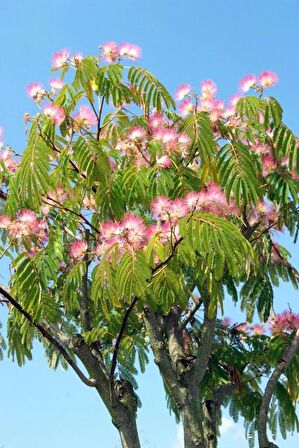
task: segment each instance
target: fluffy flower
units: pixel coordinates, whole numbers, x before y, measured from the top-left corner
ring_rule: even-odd
[[[53,93],[55,93],[59,90],[64,86],[64,82],[59,78],[55,78],[55,79],[50,80],[50,85]]]
[[[181,114],[181,115],[185,116],[187,115],[194,110],[194,106],[191,100],[189,99],[185,99],[187,100],[182,101],[179,106],[179,110]]]
[[[278,314],[270,319],[269,324],[270,329],[273,335],[274,334],[279,334],[290,333],[299,328],[299,314],[296,314],[291,311],[285,311],[284,313]]]
[[[189,95],[192,90],[192,89],[191,85],[187,84],[182,84],[176,89],[175,94],[175,98],[179,101],[181,101],[185,96]]]
[[[71,257],[77,260],[78,260],[82,259],[88,248],[88,245],[86,241],[82,240],[78,240],[71,243],[70,242],[69,248],[69,252]]]
[[[207,79],[209,80],[202,81],[200,85],[201,87],[201,94],[204,99],[209,99],[214,98],[217,91],[217,87],[214,81]]]
[[[5,229],[7,229],[11,223],[11,218],[7,215],[4,214],[0,215],[0,228]]]
[[[264,71],[259,75],[258,80],[259,82],[264,88],[271,87],[277,84],[279,80],[278,75],[274,72],[268,71]]]
[[[39,100],[44,96],[45,92],[45,91],[40,83],[36,82],[32,82],[34,83],[29,84],[27,88],[27,92],[30,97],[35,100]]]
[[[65,117],[65,113],[63,108],[55,104],[51,104],[49,103],[43,108],[43,112],[47,117],[51,119],[51,120],[54,124],[59,125],[64,121]]]
[[[95,114],[88,106],[84,105],[83,105],[79,108],[79,112],[76,113],[73,118],[78,124],[83,126],[88,127],[88,128],[97,123],[97,118]]]
[[[167,155],[165,155],[161,157],[156,159],[157,165],[162,168],[164,169],[168,169],[172,164],[172,162],[169,156]]]
[[[119,57],[120,56],[118,47],[115,41],[110,41],[108,42],[107,42],[102,45],[103,53],[103,57],[106,62],[111,63],[116,62]]]
[[[257,81],[256,76],[253,74],[249,74],[241,80],[239,85],[240,91],[245,93],[246,92],[256,85]]]
[[[63,67],[67,64],[67,62],[69,55],[69,50],[65,49],[63,49],[55,53],[54,54],[52,60],[52,67],[55,69],[59,69]]]
[[[132,141],[137,141],[145,138],[146,137],[146,133],[145,129],[139,126],[134,126],[136,127],[131,128],[127,135],[127,138]]]
[[[120,45],[118,50],[121,57],[126,57],[132,60],[136,60],[137,58],[141,57],[142,52],[140,47],[134,44],[126,43],[124,43]]]
[[[83,59],[83,53],[81,52],[79,52],[77,53],[70,58],[70,61],[72,65],[77,66]]]
[[[265,327],[263,325],[259,324],[256,324],[251,327],[251,328],[254,334],[257,335],[263,335],[265,332]]]

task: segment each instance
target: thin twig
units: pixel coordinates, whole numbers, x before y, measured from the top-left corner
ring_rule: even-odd
[[[42,336],[46,339],[56,348],[79,377],[83,383],[91,387],[96,387],[96,381],[93,379],[88,379],[80,369],[65,349],[51,334],[45,327],[42,323],[37,323],[29,313],[12,297],[7,289],[0,285],[0,294],[17,310],[40,332]]]

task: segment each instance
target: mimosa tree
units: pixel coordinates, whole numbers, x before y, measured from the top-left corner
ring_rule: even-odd
[[[137,370],[145,371],[150,349],[165,387],[168,406],[183,423],[185,448],[211,448],[217,446],[222,407],[228,405],[233,418],[243,417],[249,442],[252,447],[257,432],[259,448],[275,447],[267,435],[267,426],[275,439],[277,425],[285,438],[288,431],[299,430],[296,412],[299,378],[299,317],[291,308],[279,315],[275,311],[273,288],[281,281],[288,281],[298,288],[299,274],[290,262],[290,254],[274,239],[283,229],[296,239],[298,228],[298,179],[299,163],[297,138],[282,120],[282,108],[274,98],[264,94],[279,81],[275,73],[267,71],[258,76],[249,75],[240,82],[241,95],[234,95],[227,104],[216,98],[217,87],[212,80],[202,81],[199,91],[185,83],[175,93],[178,105],[157,78],[143,68],[123,65],[125,59],[132,61],[141,55],[137,45],[108,42],[102,46],[98,57],[86,57],[63,50],[53,56],[53,71],[59,71],[60,77],[52,80],[49,89],[32,82],[27,91],[38,107],[36,116],[24,115],[28,133],[27,145],[20,158],[9,148],[3,149],[0,160],[2,253],[10,264],[12,274],[7,286],[0,286],[1,302],[8,307],[7,335],[8,353],[21,365],[31,357],[33,339],[38,338],[43,345],[51,367],[70,366],[86,386],[94,388],[104,403],[120,435],[123,448],[140,448],[136,419],[139,400],[135,392]],[[244,313],[246,322],[233,323],[222,315],[229,295]]]

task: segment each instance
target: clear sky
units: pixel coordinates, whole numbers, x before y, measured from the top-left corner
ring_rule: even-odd
[[[249,73],[259,73],[266,69],[277,71],[281,83],[272,91],[284,107],[286,121],[295,131],[299,131],[298,114],[299,94],[298,83],[299,67],[297,46],[298,38],[299,0],[150,0],[115,0],[111,1],[91,0],[0,0],[0,39],[1,51],[0,74],[0,126],[4,127],[6,140],[18,152],[23,152],[25,140],[23,121],[24,112],[37,112],[26,94],[26,86],[33,81],[47,82],[51,77],[49,70],[51,57],[54,52],[65,47],[75,52],[82,51],[85,55],[96,54],[98,45],[108,40],[129,41],[141,45],[144,55],[140,63],[158,76],[171,92],[181,83],[187,82],[198,88],[201,79],[211,78],[218,84],[220,97],[226,99],[235,92],[240,78]],[[72,372],[53,372],[48,369],[40,348],[36,345],[34,360],[21,369],[6,358],[0,364],[0,448],[53,448],[114,448],[119,447],[118,437],[103,406],[93,390],[81,384]],[[140,380],[139,394],[144,406],[139,412],[139,425],[143,448],[181,448],[181,432],[165,408],[164,393],[154,365]],[[235,426],[226,414],[219,448],[228,448],[235,444],[240,448],[248,446],[241,430],[242,422]],[[288,301],[298,313],[298,293],[283,284],[276,293],[279,309],[286,308]],[[281,448],[294,448],[298,445],[294,438],[281,442]],[[241,318],[229,304],[226,311],[237,321]],[[0,263],[0,282],[6,282],[5,267]],[[294,255],[298,247],[292,247],[287,237],[282,239]],[[0,306],[0,321],[5,321],[5,310]],[[294,256],[294,264],[299,266],[299,254]]]

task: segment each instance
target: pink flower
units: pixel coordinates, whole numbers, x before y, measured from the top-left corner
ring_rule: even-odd
[[[95,114],[88,106],[84,105],[82,105],[79,109],[78,113],[74,115],[73,119],[79,124],[86,127],[90,127],[95,124],[97,123],[97,118]]]
[[[54,54],[52,60],[52,67],[55,69],[59,69],[63,67],[67,64],[67,62],[69,55],[69,50],[65,49],[63,49],[55,53]]]
[[[102,45],[103,51],[103,57],[106,62],[111,63],[116,62],[120,56],[119,51],[117,44],[113,41],[109,41]]]
[[[27,88],[27,92],[30,97],[35,100],[39,100],[44,96],[45,92],[45,91],[40,83],[36,82],[32,82],[34,83],[29,84]]]
[[[36,215],[32,210],[26,209],[22,209],[17,215],[17,217],[18,221],[24,224],[29,227],[34,228],[38,225],[38,220]]]
[[[70,242],[69,248],[70,256],[75,259],[78,260],[82,259],[88,248],[88,246],[87,242],[82,240],[78,240],[71,243]]]
[[[137,58],[141,57],[142,52],[140,47],[134,44],[126,43],[124,43],[120,45],[118,50],[121,57],[126,57],[132,60],[136,60]]]
[[[239,84],[240,91],[245,93],[246,92],[256,85],[257,81],[256,76],[253,74],[249,74],[240,81],[240,86]]]
[[[214,98],[215,95],[217,91],[217,87],[214,81],[208,79],[200,83],[201,89],[201,93],[203,98],[205,99],[209,99]]]
[[[182,100],[185,96],[189,95],[192,90],[192,87],[188,84],[182,84],[176,89],[175,93],[175,97],[178,101]]]
[[[151,204],[151,211],[153,215],[160,219],[164,219],[162,220],[168,219],[171,205],[171,201],[167,197],[163,196],[158,196]]]
[[[265,333],[265,329],[263,325],[259,324],[255,324],[255,325],[251,327],[251,328],[255,335],[263,335]]]
[[[231,106],[235,107],[237,103],[242,97],[242,95],[238,94],[234,94],[229,100],[229,106]]]
[[[190,99],[187,99],[181,102],[179,106],[179,110],[182,116],[186,116],[187,115],[193,111],[195,107]]]
[[[50,118],[53,123],[57,125],[59,125],[64,121],[65,117],[65,113],[63,108],[57,105],[48,103],[43,109],[43,113],[49,118]]]
[[[264,71],[259,75],[258,80],[259,82],[264,88],[271,87],[277,84],[279,80],[278,75],[274,72],[268,71]]]
[[[248,330],[249,330],[248,325],[247,323],[241,323],[239,324],[238,324],[234,326],[234,330],[238,332],[243,334],[247,334]]]
[[[16,170],[18,166],[17,162],[12,159],[11,150],[12,149],[8,148],[2,152],[0,152],[0,159],[4,165],[8,172],[14,173]],[[0,172],[3,171],[3,170],[0,164]],[[1,148],[1,143],[0,146]]]
[[[227,317],[224,317],[221,321],[221,323],[222,325],[227,327],[231,325],[231,318]]]
[[[2,214],[4,215],[0,215],[0,228],[7,229],[11,223],[12,222],[10,217],[8,215]]]
[[[290,333],[299,328],[299,314],[296,314],[291,311],[285,311],[284,313],[278,314],[270,319],[269,326],[272,333],[273,334],[279,334]]]
[[[172,162],[169,156],[167,155],[165,155],[161,157],[156,159],[157,165],[162,168],[164,169],[168,169],[172,164]]]
[[[128,132],[127,137],[129,140],[136,141],[143,139],[146,137],[146,133],[145,129],[139,126],[135,126]]]
[[[50,85],[52,89],[52,92],[55,93],[59,90],[64,86],[64,82],[59,78],[55,78],[55,79],[50,80]]]
[[[160,114],[155,111],[149,119],[148,121],[151,128],[156,129],[165,124],[165,121],[162,115],[163,114]]]
[[[81,52],[79,52],[77,53],[70,58],[70,61],[72,65],[77,66],[83,59],[83,53]]]

